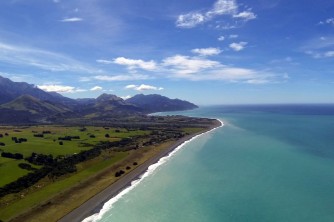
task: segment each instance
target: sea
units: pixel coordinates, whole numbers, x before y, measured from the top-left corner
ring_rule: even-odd
[[[139,179],[117,196],[106,203],[100,213],[91,216],[83,221],[116,222],[334,222],[334,105],[231,105],[203,107],[195,110],[179,112],[162,113],[158,115],[180,115],[215,118],[223,122],[223,126],[203,134],[180,146],[172,153],[154,165]]]

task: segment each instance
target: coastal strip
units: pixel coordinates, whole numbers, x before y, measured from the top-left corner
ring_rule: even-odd
[[[189,135],[177,141],[171,146],[161,152],[157,155],[151,158],[130,172],[128,173],[105,189],[91,198],[80,206],[63,217],[57,222],[90,222],[98,220],[111,206],[115,202],[122,196],[134,187],[141,179],[145,177],[145,173],[148,173],[149,169],[155,164],[162,165],[158,163],[164,158],[171,155],[179,149],[185,144],[196,138],[201,135],[208,133],[224,125],[221,120],[217,119],[213,125],[205,131],[199,132],[195,134]]]

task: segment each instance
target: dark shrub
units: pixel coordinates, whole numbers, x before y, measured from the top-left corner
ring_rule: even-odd
[[[118,177],[125,173],[125,171],[121,170],[115,173],[115,177]]]
[[[27,142],[27,139],[25,138],[20,138],[17,140],[21,143],[22,142]]]
[[[81,132],[83,132],[87,130],[88,129],[84,127],[78,130]]]
[[[23,155],[19,153],[11,154],[13,153],[6,152],[2,152],[1,155],[2,157],[16,159],[18,160],[23,159]]]
[[[19,163],[18,166],[23,169],[30,170],[28,171],[33,171],[37,169],[35,168],[33,168],[30,164],[24,163]]]

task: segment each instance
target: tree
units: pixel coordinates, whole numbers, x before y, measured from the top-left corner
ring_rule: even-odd
[[[2,157],[16,159],[18,160],[23,159],[23,155],[19,153],[15,153],[15,154],[7,152],[2,152],[1,155]]]

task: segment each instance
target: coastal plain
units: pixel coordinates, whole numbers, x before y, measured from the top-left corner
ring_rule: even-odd
[[[0,148],[2,152],[22,153],[24,158],[19,160],[1,157],[0,173],[3,177],[1,190],[4,191],[5,186],[32,172],[18,166],[19,162],[29,164],[37,171],[48,165],[30,163],[28,159],[32,153],[37,153],[57,159],[58,163],[86,151],[94,150],[102,144],[107,146],[101,148],[99,154],[75,164],[75,171],[55,176],[50,176],[53,171],[39,180],[34,185],[3,195],[0,199],[0,219],[4,221],[57,221],[70,212],[84,212],[80,217],[73,217],[73,213],[67,217],[72,217],[71,221],[79,221],[100,209],[102,204],[127,186],[150,166],[185,141],[198,134],[221,125],[217,120],[183,117],[150,117],[151,121],[126,127],[100,126],[67,126],[43,125],[12,127],[14,126],[3,126],[0,133],[4,135],[0,140],[6,145]],[[25,143],[15,143],[11,137],[28,139]],[[94,205],[89,203],[85,205],[82,204],[95,197]],[[103,191],[103,198],[98,198],[97,194]],[[73,137],[69,140],[61,140],[67,137]],[[43,133],[47,132],[42,137],[36,136]],[[80,210],[81,204],[85,209],[84,211]],[[128,141],[124,146],[121,142]],[[66,217],[61,221],[68,221]],[[77,211],[72,211],[77,208]]]

